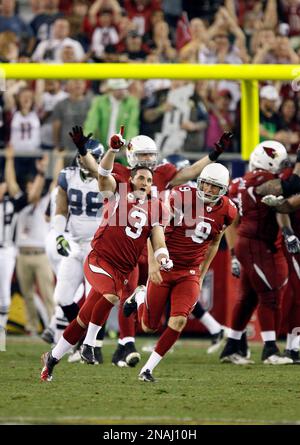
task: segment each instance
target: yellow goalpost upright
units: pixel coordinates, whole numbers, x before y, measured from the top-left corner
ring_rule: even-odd
[[[241,147],[242,159],[247,160],[254,147],[259,141],[259,104],[258,81],[277,80],[291,81],[294,89],[300,90],[300,65],[231,65],[225,64],[211,65],[189,64],[153,64],[135,63],[125,64],[121,63],[117,64],[106,63],[102,64],[77,63],[73,64],[61,64],[11,63],[9,64],[0,64],[0,77],[8,79],[99,79],[113,78],[144,79],[162,78],[192,80],[202,79],[221,80],[232,80],[241,81],[241,132],[242,136]]]

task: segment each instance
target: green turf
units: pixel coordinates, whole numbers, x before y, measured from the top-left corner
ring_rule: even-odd
[[[300,423],[300,405],[299,366],[282,366],[262,365],[259,360],[260,346],[254,346],[252,355],[257,364],[244,367],[233,365],[220,364],[216,356],[207,356],[205,349],[208,345],[206,341],[181,340],[175,348],[159,365],[154,374],[157,379],[155,384],[139,382],[137,378],[138,369],[112,367],[110,360],[114,348],[112,344],[104,347],[104,364],[99,366],[67,363],[64,358],[55,370],[54,378],[51,383],[40,382],[39,375],[41,369],[40,356],[47,348],[41,340],[32,341],[22,338],[8,337],[7,352],[0,352],[0,423],[121,424],[180,424],[273,424]],[[137,343],[139,347],[148,341],[140,338]],[[143,352],[143,362],[150,355]]]

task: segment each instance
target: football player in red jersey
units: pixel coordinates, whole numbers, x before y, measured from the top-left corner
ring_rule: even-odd
[[[300,294],[299,296],[300,283],[300,195],[297,194],[285,200],[283,198],[277,199],[271,196],[267,196],[261,200],[268,205],[272,205],[277,212],[284,214],[289,214],[290,219],[282,221],[280,225],[284,236],[285,245],[284,250],[288,264],[289,274],[289,280],[283,301],[283,327],[287,328],[287,337],[285,354],[292,359],[294,364],[300,364],[299,351],[300,311]],[[293,168],[291,166],[284,169],[280,174],[280,178],[284,180],[288,179],[292,173]],[[277,205],[273,206],[274,202]]]
[[[109,193],[104,196],[106,201],[102,216],[102,221],[92,241],[92,250],[86,260],[84,267],[85,274],[92,287],[87,299],[79,312],[77,319],[73,320],[64,332],[58,343],[51,352],[43,354],[42,359],[44,366],[40,376],[42,381],[51,381],[53,369],[66,352],[74,346],[87,329],[87,333],[83,343],[81,355],[86,362],[91,364],[95,364],[94,347],[97,333],[105,322],[112,308],[118,301],[127,282],[128,275],[136,265],[145,243],[150,236],[154,252],[154,256],[160,267],[166,270],[171,269],[173,265],[166,247],[163,229],[164,219],[164,210],[161,201],[155,198],[147,199],[150,193],[153,178],[151,170],[145,167],[137,167],[133,169],[129,184],[122,188],[111,173],[112,172],[115,155],[124,144],[121,129],[120,134],[112,136],[109,149],[101,161],[99,167],[99,191]]]
[[[140,372],[139,377],[141,381],[151,382],[155,380],[152,374],[154,369],[177,340],[186,323],[188,317],[198,298],[202,282],[212,260],[217,252],[219,244],[225,230],[236,217],[237,211],[235,204],[228,198],[224,196],[227,191],[229,180],[229,172],[223,165],[216,163],[205,167],[198,178],[196,189],[188,186],[178,186],[173,189],[170,196],[170,206],[172,217],[165,233],[167,247],[172,256],[174,264],[173,270],[167,273],[158,269],[155,264],[154,259],[150,259],[149,280],[145,302],[140,292],[135,293],[124,303],[124,312],[127,316],[138,307],[138,313],[144,332],[153,332],[157,329],[168,299],[170,299],[170,315],[167,327],[159,339],[154,351]]]
[[[237,231],[237,237],[234,247],[234,253],[242,266],[240,278],[239,295],[233,311],[232,326],[225,347],[220,356],[221,362],[229,362],[242,365],[254,363],[246,357],[242,357],[239,353],[240,338],[253,312],[257,306],[258,317],[261,328],[261,334],[264,344],[262,355],[263,363],[276,365],[292,363],[292,360],[286,357],[281,357],[276,342],[276,332],[279,326],[281,300],[288,278],[288,272],[286,260],[280,243],[277,242],[279,228],[276,218],[276,213],[263,204],[261,196],[257,192],[257,187],[275,178],[280,169],[281,163],[287,156],[284,146],[277,141],[265,141],[257,145],[250,156],[250,171],[243,177],[238,190],[240,220]]]
[[[199,176],[204,167],[209,164],[216,161],[221,154],[231,145],[232,133],[226,131],[215,145],[215,149],[208,155],[199,160],[192,165],[186,166],[180,170],[170,163],[166,163],[158,164],[158,150],[155,141],[149,137],[144,135],[139,135],[131,139],[126,146],[126,151],[128,163],[131,168],[137,165],[142,165],[153,169],[153,183],[151,187],[151,195],[155,197],[174,186],[182,184]],[[138,267],[132,273],[128,280],[127,289],[123,294],[119,307],[119,321],[120,337],[118,342],[118,346],[112,357],[112,363],[120,367],[127,366],[135,366],[140,360],[140,355],[136,350],[134,342],[135,340],[135,319],[133,316],[126,318],[123,315],[122,307],[125,300],[136,289],[138,284],[145,285],[148,277],[148,256],[146,246],[143,252],[139,259]],[[114,177],[120,182],[128,183],[130,175],[130,168],[115,162],[113,171]],[[91,163],[85,165],[97,175],[97,169],[92,159],[90,157]],[[80,146],[74,141],[80,151]],[[83,158],[88,162],[88,157]]]

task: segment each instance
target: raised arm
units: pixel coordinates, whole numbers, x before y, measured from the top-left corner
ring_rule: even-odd
[[[116,189],[116,181],[112,174],[113,167],[115,159],[115,156],[123,146],[125,146],[126,141],[123,137],[124,131],[124,126],[121,126],[119,134],[113,135],[110,139],[110,147],[100,162],[98,172],[98,180],[99,190],[102,192],[106,191],[115,193]]]
[[[215,143],[215,149],[208,155],[199,160],[192,165],[184,168],[177,173],[169,184],[173,187],[185,183],[199,176],[204,167],[211,163],[216,161],[221,154],[230,146],[233,135],[231,132],[224,132],[219,141]]]
[[[38,201],[41,197],[45,183],[45,177],[48,165],[48,161],[49,161],[48,155],[45,154],[42,159],[35,160],[35,164],[37,172],[31,189],[28,194],[28,200],[30,203],[34,203]]]
[[[78,126],[72,127],[72,132],[69,132],[69,135],[73,141],[78,150],[81,160],[85,168],[90,172],[91,176],[98,179],[98,164],[95,159],[87,149],[87,145],[93,133],[89,133],[87,137],[84,135],[82,127]]]
[[[55,162],[53,170],[52,181],[49,188],[50,192],[56,187],[58,178],[60,172],[64,167],[64,160],[65,152],[64,150],[60,151],[58,150],[54,150],[53,154],[54,156]]]
[[[18,184],[16,179],[16,175],[14,163],[14,154],[13,147],[11,146],[7,146],[5,150],[5,181],[7,184],[8,192],[11,197],[15,196],[20,192],[20,188]]]

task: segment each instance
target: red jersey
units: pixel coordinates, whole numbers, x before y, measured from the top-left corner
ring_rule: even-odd
[[[289,213],[291,224],[296,236],[300,237],[300,210],[297,210],[297,211]],[[284,180],[290,177],[293,173],[293,171],[294,167],[287,167],[280,173],[279,177]]]
[[[254,171],[246,173],[240,180],[238,188],[239,210],[241,217],[240,223],[238,227],[238,234],[245,237],[265,241],[269,246],[274,246],[277,238],[279,228],[276,219],[276,212],[271,208],[261,202],[262,197],[256,193],[255,188],[256,187],[268,181],[276,178],[277,176],[270,172],[262,170],[254,170]],[[234,198],[233,194],[234,190],[230,188],[229,193],[230,198]]]
[[[210,244],[218,234],[220,234],[226,227],[230,225],[237,215],[237,210],[235,205],[228,197],[222,196],[216,205],[210,207],[209,203],[205,203],[197,197],[197,189],[185,185],[176,187],[171,191],[170,202],[170,206],[174,216],[165,233],[166,241],[170,256],[174,263],[175,268],[185,269],[189,268],[198,267],[203,260],[205,256]]]
[[[99,256],[111,264],[123,274],[127,274],[131,272],[136,265],[153,227],[157,225],[165,225],[166,211],[160,201],[154,198],[143,201],[135,199],[129,186],[129,193],[119,193],[119,183],[117,190],[113,198],[106,203],[103,210],[101,222],[92,242],[92,246]]]
[[[169,188],[169,184],[173,178],[174,178],[178,171],[174,165],[170,163],[162,164],[156,166],[153,170],[153,185],[151,189],[152,196],[157,196],[157,192],[161,192]],[[128,182],[130,177],[130,173],[131,169],[119,163],[114,164],[113,174],[117,182]]]

